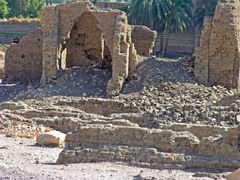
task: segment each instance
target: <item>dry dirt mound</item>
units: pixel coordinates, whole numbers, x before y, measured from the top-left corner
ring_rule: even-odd
[[[124,86],[122,95],[114,98],[107,98],[104,89],[111,74],[110,70],[104,70],[93,68],[74,68],[60,72],[60,78],[43,89],[35,89],[29,85],[27,91],[22,91],[15,96],[11,96],[13,101],[3,102],[0,105],[0,128],[7,129],[15,121],[12,117],[58,130],[66,133],[70,132],[66,138],[66,146],[59,156],[58,163],[103,162],[107,161],[114,162],[119,161],[142,167],[165,169],[183,169],[190,168],[218,170],[230,170],[238,168],[240,164],[239,141],[239,130],[240,98],[238,90],[228,90],[220,86],[208,87],[196,84],[189,69],[181,61],[173,62],[166,62],[149,59],[141,62],[138,68],[138,78],[134,80],[129,80]]]

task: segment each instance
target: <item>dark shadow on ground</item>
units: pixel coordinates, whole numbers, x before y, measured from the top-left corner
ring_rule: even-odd
[[[15,95],[22,91],[27,89],[27,86],[22,84],[16,83],[18,84],[13,83],[0,83],[0,102],[3,102],[9,100]],[[0,81],[1,82],[1,79]]]

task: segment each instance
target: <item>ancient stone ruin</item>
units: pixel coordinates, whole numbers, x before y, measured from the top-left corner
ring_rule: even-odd
[[[137,54],[147,56],[151,54],[153,49],[156,36],[156,32],[141,26],[129,26],[126,14],[118,10],[97,10],[92,4],[87,1],[80,1],[59,5],[56,7],[48,7],[43,10],[41,17],[41,29],[36,30],[21,40],[20,44],[14,44],[7,50],[5,66],[6,72],[6,79],[19,80],[40,80],[42,86],[46,85],[49,81],[58,77],[58,70],[68,68],[75,66],[95,66],[103,68],[108,68],[112,69],[112,76],[108,83],[107,89],[108,95],[118,95],[126,78],[134,74],[138,61]]]
[[[204,29],[202,33],[201,38],[200,47],[196,50],[195,73],[196,79],[205,84],[213,85],[218,84],[222,85],[228,88],[236,88],[240,87],[240,59],[239,55],[240,49],[239,45],[240,41],[239,33],[240,29],[240,23],[239,19],[240,13],[240,2],[237,0],[219,0],[213,20],[209,17],[206,17],[204,21]]]
[[[34,31],[22,39],[19,44],[11,45],[6,54],[6,80],[31,81],[37,81],[46,86],[42,88],[36,88],[30,84],[29,86],[23,85],[25,89],[21,90],[22,86],[1,88],[4,93],[0,94],[0,132],[10,137],[37,137],[38,145],[45,145],[64,146],[61,152],[57,152],[58,158],[50,156],[39,155],[39,159],[32,161],[38,153],[28,153],[29,165],[24,167],[34,166],[38,169],[46,169],[51,173],[52,168],[74,163],[119,162],[129,165],[154,169],[193,170],[197,173],[194,179],[203,175],[209,177],[208,172],[231,171],[239,168],[240,162],[240,94],[238,89],[230,90],[222,86],[207,87],[203,85],[199,85],[192,75],[193,58],[185,58],[172,62],[159,61],[153,58],[138,58],[137,54],[143,56],[151,55],[157,33],[143,26],[129,26],[124,12],[113,10],[97,10],[90,3],[81,1],[47,8],[43,11],[41,20],[42,28]],[[232,0],[220,0],[216,12],[214,19],[205,18],[205,26],[201,40],[201,44],[196,54],[195,73],[198,80],[207,84],[222,84],[228,87],[237,87],[239,83],[238,32],[237,10],[240,9],[239,2]],[[123,93],[115,97],[105,97],[104,91],[98,92],[109,81],[107,89],[109,95],[115,95],[119,93],[125,79],[136,73],[138,77],[136,81],[128,81],[124,83]],[[3,156],[11,166],[17,164],[3,154]],[[68,168],[79,170],[76,166],[68,165]],[[11,149],[7,145],[4,151],[7,152]],[[17,147],[24,146],[17,141]],[[47,85],[52,79],[56,81]],[[68,169],[63,169],[65,174]],[[220,179],[218,174],[215,179]],[[87,73],[81,73],[87,69]],[[25,158],[23,163],[28,162]],[[21,158],[23,153],[19,153]]]

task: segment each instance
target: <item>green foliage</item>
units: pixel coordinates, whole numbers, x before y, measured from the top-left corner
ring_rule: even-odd
[[[131,24],[140,24],[145,25],[159,32],[163,32],[167,29],[171,32],[182,32],[188,29],[192,24],[192,0],[132,0],[130,4],[127,8],[128,17]]]
[[[95,4],[97,3],[97,0],[91,0],[92,3]]]
[[[0,0],[0,18],[5,18],[9,11],[8,5],[6,1],[7,0]]]
[[[171,63],[172,62],[176,62],[177,60],[176,59],[166,58],[156,57],[155,59],[162,62],[167,62]]]
[[[45,0],[7,0],[10,10],[9,17],[29,17],[33,18],[34,17],[38,17],[41,10],[44,6],[45,4]]]
[[[218,0],[210,0],[205,2],[209,4],[206,5],[209,7],[208,12],[206,12],[205,8],[206,6],[205,4],[205,7],[197,9],[194,16],[196,26],[200,29],[202,29],[203,25],[204,18],[206,14],[207,13],[207,15],[211,17],[214,16],[215,11]]]
[[[193,5],[192,0],[132,0],[129,5],[125,9],[128,15],[129,21],[132,24],[138,24],[145,25],[159,32],[164,34],[163,37],[163,41],[162,58],[167,51],[169,37],[170,33],[182,33],[187,30],[192,26],[193,19],[192,15],[192,11]],[[124,10],[124,8],[121,9]]]
[[[43,0],[32,0],[29,4],[27,11],[28,13],[28,17],[38,17],[40,15],[40,11],[41,11],[45,4],[45,1]]]

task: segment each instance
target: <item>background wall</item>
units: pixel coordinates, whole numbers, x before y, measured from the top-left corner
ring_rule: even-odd
[[[29,33],[40,26],[40,24],[36,23],[26,23],[4,22],[0,22],[0,44],[8,44],[12,43],[14,38],[17,37],[17,38],[21,38]]]

